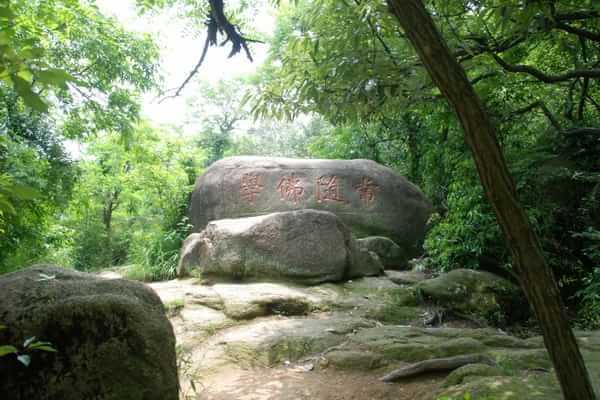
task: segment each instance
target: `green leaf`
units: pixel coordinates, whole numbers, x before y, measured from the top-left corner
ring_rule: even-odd
[[[24,68],[17,72],[17,76],[29,83],[32,81],[33,77],[33,73],[29,70],[25,68]]]
[[[14,88],[21,97],[27,106],[39,112],[46,113],[48,110],[48,106],[40,97],[40,96],[33,92],[30,84],[19,76],[13,75],[12,78]]]
[[[74,81],[76,79],[65,71],[60,69],[48,69],[50,70],[37,71],[35,74],[37,79],[41,82],[51,85],[66,89],[67,87],[66,83],[70,81]]]
[[[11,194],[16,197],[22,200],[31,200],[39,197],[42,195],[38,191],[31,187],[26,185],[18,184],[14,184],[10,189]]]
[[[37,350],[49,352],[57,352],[57,350],[53,347],[47,344],[41,344],[39,345],[35,344],[31,346],[32,351],[33,350]]]
[[[0,346],[0,357],[10,354],[14,354],[18,352],[18,350],[16,347],[8,345],[2,345],[4,346]]]
[[[15,14],[7,7],[0,7],[0,18],[10,20],[15,19]]]
[[[6,213],[14,215],[16,214],[16,210],[12,204],[5,198],[5,196],[0,195],[0,213]]]
[[[36,340],[35,336],[32,337],[30,337],[25,340],[23,344],[23,347],[27,347]]]
[[[0,32],[0,45],[6,45],[10,44],[10,37],[7,32],[1,31]]]
[[[29,366],[31,362],[31,358],[29,355],[25,354],[22,354],[17,356],[18,361],[22,363],[23,365],[27,367]]]

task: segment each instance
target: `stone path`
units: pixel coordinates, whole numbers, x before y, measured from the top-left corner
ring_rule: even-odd
[[[485,399],[514,400],[531,399],[560,400],[560,392],[540,336],[521,340],[494,328],[473,328],[467,323],[449,323],[433,328],[423,327],[431,309],[417,305],[410,284],[421,281],[425,276],[393,274],[389,277],[367,278],[338,285],[328,284],[312,287],[259,283],[238,284],[226,283],[203,284],[192,279],[150,283],[166,305],[177,337],[183,399],[230,400],[269,400],[316,399],[320,400],[415,399],[463,399],[464,393],[472,393]],[[487,355],[496,361],[496,366],[472,364],[449,373],[428,374],[394,383],[382,383],[378,379],[390,371],[416,361],[474,353]],[[600,332],[577,332],[583,353],[596,385],[600,384]]]

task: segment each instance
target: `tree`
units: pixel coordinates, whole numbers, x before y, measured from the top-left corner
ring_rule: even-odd
[[[52,238],[46,234],[53,215],[66,207],[77,175],[76,167],[67,154],[61,141],[60,132],[47,114],[33,113],[19,101],[18,96],[9,89],[5,91],[0,86],[0,271],[9,271],[31,261],[32,255],[42,254]]]
[[[60,213],[67,205],[76,176],[74,163],[69,158],[63,144],[65,138],[86,138],[107,130],[118,132],[124,136],[131,134],[135,122],[139,115],[138,94],[156,85],[158,48],[149,37],[128,32],[113,19],[103,16],[93,2],[76,0],[40,0],[22,1],[0,0],[0,269],[12,269],[31,262],[32,255],[39,257],[50,244],[52,234],[48,232],[51,218]],[[107,223],[110,215],[107,211]]]
[[[242,103],[242,93],[244,84],[242,80],[234,80],[228,81],[222,80],[215,84],[201,83],[198,92],[199,96],[188,100],[188,109],[192,109],[187,118],[186,124],[194,129],[197,136],[197,141],[200,146],[207,150],[208,156],[205,162],[205,167],[224,157],[225,153],[231,148],[234,139],[234,135],[238,129],[241,122],[249,116]]]
[[[12,88],[30,109],[39,112],[46,112],[54,105],[60,105],[61,113],[66,117],[64,135],[71,137],[79,137],[91,134],[103,129],[112,129],[126,133],[138,116],[137,93],[151,88],[156,84],[157,72],[158,48],[149,37],[128,32],[113,19],[104,16],[92,2],[75,0],[40,0],[22,1],[0,0],[0,88]]]
[[[70,240],[62,240],[63,248],[55,246],[51,252],[69,254],[68,264],[80,270],[95,270],[122,264],[126,262],[136,265],[137,273],[146,279],[165,279],[173,277],[181,242],[188,232],[186,214],[189,198],[199,165],[205,153],[188,141],[179,138],[165,129],[158,131],[144,123],[138,123],[129,144],[124,144],[122,135],[115,133],[107,133],[90,140],[84,151],[84,158],[78,163],[81,173],[68,208],[62,217],[55,222]]]
[[[455,110],[465,133],[465,139],[472,150],[482,184],[504,234],[523,289],[539,320],[544,336],[544,340],[556,370],[564,397],[568,400],[595,400],[594,391],[582,357],[571,329],[551,270],[545,261],[537,236],[531,228],[517,197],[516,190],[497,139],[496,129],[461,66],[452,55],[429,14],[420,0],[388,0],[390,11],[395,15],[432,79]]]
[[[375,158],[416,182],[432,201],[437,213],[425,243],[431,267],[440,270],[467,267],[507,273],[503,266],[511,263],[493,212],[482,191],[473,189],[479,178],[458,123],[443,97],[432,83],[393,17],[382,3],[374,0],[345,1],[295,1],[293,6],[280,6],[276,30],[271,45],[271,57],[262,69],[255,96],[255,115],[279,117],[306,112],[318,113],[335,127],[318,139],[315,155],[322,157],[348,157],[351,151],[355,156]],[[492,50],[512,65],[531,65],[549,75],[561,75],[567,70],[590,66],[600,57],[598,47],[589,43],[582,46],[577,36],[554,28],[544,22],[551,13],[547,2],[509,2],[502,0],[487,0],[476,3],[451,0],[431,3],[433,15],[452,51],[464,67],[498,129],[499,139],[527,213],[540,238],[549,263],[557,277],[561,294],[568,307],[577,312],[580,323],[598,324],[600,302],[595,301],[589,282],[600,282],[592,249],[598,246],[600,230],[600,180],[598,158],[600,143],[590,127],[598,126],[600,119],[594,105],[600,101],[600,85],[592,78],[589,83],[582,120],[574,111],[581,101],[578,78],[556,83],[545,83],[520,73],[506,71],[490,56]],[[599,22],[587,17],[595,14],[593,2],[556,2],[558,16],[586,17],[573,23],[590,31],[596,29]],[[488,53],[480,43],[510,43],[515,34],[520,38],[511,48],[491,48]]]

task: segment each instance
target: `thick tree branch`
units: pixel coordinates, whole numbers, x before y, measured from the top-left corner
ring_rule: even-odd
[[[192,78],[196,75],[206,56],[209,46],[223,46],[230,42],[231,50],[228,57],[232,57],[238,53],[243,49],[248,59],[252,62],[253,58],[247,43],[264,43],[258,40],[248,38],[242,35],[237,26],[231,23],[224,13],[224,4],[223,0],[208,0],[210,7],[208,18],[206,22],[207,31],[207,35],[202,53],[198,62],[184,81],[175,91],[174,95],[165,97],[160,101],[164,101],[167,98],[171,98],[179,96],[182,91]],[[218,33],[225,35],[225,39],[218,45]]]
[[[582,127],[578,128],[575,128],[561,132],[565,135],[587,135],[596,136],[600,137],[600,128],[588,127]]]
[[[581,38],[585,38],[596,42],[600,42],[600,34],[595,32],[589,31],[585,29],[576,27],[565,23],[565,22],[573,19],[566,19],[565,14],[558,14],[554,3],[550,2],[549,5],[552,18],[549,22],[558,29],[577,35]],[[593,11],[588,11],[588,18],[580,18],[578,19],[597,18],[599,13]],[[579,15],[583,17],[583,13]],[[595,17],[590,15],[594,15],[595,13]]]
[[[537,101],[532,103],[524,107],[514,111],[509,116],[521,115],[526,113],[536,108],[540,108],[545,116],[546,116],[552,125],[556,130],[561,131],[562,129],[560,124],[556,117],[552,114],[543,101]]]
[[[600,69],[596,68],[586,69],[577,69],[558,75],[549,75],[533,67],[525,65],[512,65],[508,63],[495,53],[491,53],[492,56],[497,63],[504,69],[509,72],[518,73],[526,73],[545,83],[554,83],[567,81],[576,78],[600,78]]]
[[[560,22],[556,22],[556,27],[559,29],[576,35],[596,42],[600,42],[600,33],[590,31]]]
[[[556,20],[561,21],[571,21],[588,19],[599,18],[600,14],[597,10],[578,10],[573,12],[565,13],[557,13],[552,17]]]
[[[584,78],[583,81],[581,94],[579,104],[578,106],[577,117],[578,120],[582,120],[585,109],[585,103],[587,95],[589,88],[589,78]]]

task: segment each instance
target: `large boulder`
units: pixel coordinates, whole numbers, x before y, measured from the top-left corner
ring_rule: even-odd
[[[338,281],[349,278],[381,274],[383,268],[376,254],[360,249],[350,231],[335,214],[326,211],[308,210],[274,213],[261,216],[213,221],[200,233],[190,235],[183,244],[178,271],[179,276],[186,276],[191,269],[198,268],[202,274],[222,276],[238,280],[249,279],[269,279],[293,281],[308,284],[313,284],[329,281]]]
[[[0,399],[75,400],[87,399],[110,400],[175,400],[179,397],[174,335],[160,300],[153,290],[142,284],[123,280],[107,280],[92,275],[50,266],[36,266],[0,277],[0,324],[7,327],[0,331],[0,345],[11,345],[19,347],[29,338],[50,342],[57,352],[37,351],[26,352],[31,358],[27,367],[18,361],[16,354],[0,357]]]
[[[402,247],[408,257],[418,255],[425,233],[425,226],[431,212],[431,205],[419,188],[392,170],[369,160],[323,160],[255,157],[234,157],[221,160],[213,164],[197,181],[192,197],[190,216],[195,232],[200,232],[213,220],[254,216],[277,212],[304,209],[318,209],[335,213],[350,227],[356,237],[371,236],[387,236]]]

